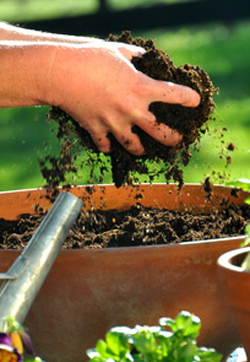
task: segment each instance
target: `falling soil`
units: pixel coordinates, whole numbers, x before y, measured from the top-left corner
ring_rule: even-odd
[[[108,41],[118,41],[143,47],[147,51],[140,57],[133,57],[132,62],[136,68],[154,79],[173,82],[191,87],[199,93],[201,97],[200,105],[196,108],[191,108],[159,102],[150,103],[149,109],[156,117],[158,124],[164,123],[180,133],[183,137],[182,141],[175,147],[163,146],[135,125],[131,130],[138,135],[147,154],[140,157],[132,155],[124,149],[112,134],[107,135],[111,141],[111,152],[108,156],[100,153],[92,140],[91,135],[66,113],[59,108],[53,106],[48,115],[48,119],[57,121],[59,126],[57,136],[61,141],[61,151],[59,157],[49,156],[40,161],[41,170],[49,188],[54,188],[67,180],[65,175],[69,172],[77,173],[81,167],[77,161],[78,157],[83,154],[83,148],[87,153],[87,164],[91,167],[90,180],[95,168],[99,167],[99,177],[96,183],[101,183],[105,172],[110,172],[104,161],[105,157],[110,162],[113,181],[117,188],[126,183],[130,184],[138,182],[138,174],[145,175],[147,182],[153,182],[156,177],[163,174],[167,182],[172,181],[177,182],[181,188],[184,182],[183,173],[183,168],[188,164],[191,157],[190,145],[194,144],[197,149],[201,136],[208,131],[207,121],[212,118],[215,106],[212,97],[216,91],[207,73],[199,67],[187,64],[177,67],[165,52],[156,48],[154,41],[140,38],[132,38],[130,32],[126,31],[119,36],[110,35]],[[150,168],[153,164],[154,169]]]
[[[220,212],[216,212],[206,215],[194,215],[188,212],[176,212],[165,209],[160,209],[145,207],[138,203],[126,211],[108,210],[110,211],[97,210],[82,212],[78,220],[71,230],[68,237],[63,246],[64,249],[74,249],[107,248],[114,247],[165,244],[187,241],[206,240],[234,236],[243,235],[245,227],[250,221],[250,205],[245,205],[240,207],[230,204],[227,208]],[[39,225],[43,218],[44,214],[33,216],[25,214],[15,221],[9,221],[0,219],[0,249],[23,249]]]
[[[138,127],[133,127],[132,131],[138,134],[146,151],[145,155],[141,157],[134,156],[126,151],[116,140],[111,133],[107,136],[111,139],[111,154],[105,155],[99,152],[87,131],[80,127],[76,121],[59,108],[52,108],[48,115],[49,121],[54,120],[58,123],[57,136],[61,143],[60,155],[56,157],[49,155],[40,161],[41,171],[47,183],[46,187],[55,191],[52,195],[56,197],[58,185],[66,183],[66,174],[71,173],[77,174],[82,167],[78,159],[85,149],[87,156],[87,165],[91,167],[90,178],[94,176],[94,169],[99,167],[99,177],[95,180],[100,183],[104,174],[110,170],[104,161],[105,157],[110,161],[113,180],[117,188],[126,183],[130,184],[137,182],[136,173],[147,175],[150,183],[160,174],[164,175],[167,183],[172,180],[182,186],[184,182],[183,175],[183,169],[189,162],[191,156],[190,144],[198,148],[201,136],[208,131],[207,121],[212,118],[215,106],[212,97],[216,91],[207,73],[198,67],[187,64],[182,67],[176,67],[167,54],[157,48],[152,40],[146,40],[139,38],[133,39],[129,32],[125,32],[120,36],[109,35],[108,41],[118,41],[141,46],[146,50],[142,57],[133,57],[132,62],[136,68],[154,79],[168,81],[189,86],[197,91],[201,97],[201,104],[196,108],[189,108],[157,102],[149,105],[149,109],[156,117],[158,123],[164,123],[180,133],[183,137],[181,143],[172,148],[164,146],[156,141]],[[63,246],[64,249],[97,248],[163,244],[228,237],[243,234],[245,227],[250,221],[250,207],[246,205],[241,207],[231,204],[225,206],[225,210],[207,215],[196,215],[186,212],[177,212],[161,209],[143,207],[137,199],[137,204],[126,211],[111,210],[107,211],[97,210],[82,212],[78,220],[75,224]],[[44,215],[41,211],[38,215],[22,215],[17,221],[11,221],[0,219],[0,249],[23,249],[43,219]],[[203,187],[209,200],[212,194],[212,187],[209,177],[205,181]],[[226,146],[228,151],[233,151],[235,147],[233,143]],[[156,170],[150,169],[149,164],[156,164]]]

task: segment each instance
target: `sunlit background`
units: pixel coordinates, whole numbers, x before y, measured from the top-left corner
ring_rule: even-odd
[[[205,136],[202,141],[200,152],[193,152],[193,159],[185,171],[185,182],[202,182],[207,175],[213,175],[215,170],[214,182],[221,182],[217,177],[218,173],[227,175],[228,179],[243,177],[250,178],[250,60],[250,18],[245,20],[207,22],[203,24],[178,25],[169,27],[167,23],[165,27],[145,29],[132,31],[132,35],[153,39],[158,47],[166,51],[178,66],[188,63],[202,67],[208,72],[216,87],[220,89],[219,95],[215,97],[216,107],[216,120],[210,124],[217,131]],[[0,152],[1,156],[0,171],[0,190],[9,190],[39,187],[44,184],[37,160],[49,152],[56,153],[58,146],[55,134],[51,132],[51,126],[47,124],[45,120],[48,107],[33,107],[35,108],[5,109],[0,109]],[[111,11],[122,11],[138,5],[148,7],[157,3],[164,4],[182,2],[177,0],[163,0],[159,1],[147,0],[109,0],[105,1],[89,0],[0,0],[0,12],[2,20],[32,28],[30,21],[35,21],[72,16],[72,25],[75,17],[86,14],[93,14],[98,11],[100,3],[105,9],[105,2]],[[225,144],[232,142],[237,146],[233,153],[227,152],[232,158],[233,162],[225,168],[225,152],[220,158],[221,150],[221,141],[220,137],[222,128],[229,130],[224,134]],[[78,183],[84,184],[89,181],[87,168],[81,173]],[[125,18],[126,30],[130,30],[130,18]],[[103,182],[111,182],[111,177],[107,176]],[[100,34],[97,22],[96,29],[96,34]],[[87,32],[81,35],[95,35]],[[138,24],[142,19],[138,18]],[[66,32],[71,33],[68,28]]]

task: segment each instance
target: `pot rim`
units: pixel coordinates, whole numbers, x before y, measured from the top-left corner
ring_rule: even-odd
[[[192,252],[192,248],[204,248],[205,243],[208,247],[212,244],[216,244],[238,242],[239,244],[244,241],[245,236],[241,235],[242,236],[236,236],[221,238],[190,241],[184,241],[180,243],[159,244],[155,245],[128,246],[116,247],[105,248],[95,249],[62,249],[59,253],[64,254],[71,253],[72,255],[76,254],[87,253],[91,254],[92,253],[98,254],[99,253],[111,253],[109,252],[118,253],[116,252],[122,253],[127,251],[131,252],[135,251],[139,253],[142,250],[146,250],[150,253],[154,249],[176,248],[176,247],[181,248],[190,248],[190,253]],[[0,254],[4,253],[21,253],[22,249],[1,249]]]
[[[192,197],[193,193],[193,190],[198,189],[204,192],[194,193],[196,199],[206,191],[202,190],[202,184],[196,183],[186,183],[180,191],[180,195],[178,192],[178,185],[175,183],[165,184],[167,183],[155,183],[151,184],[147,183],[138,184],[141,188],[145,188],[145,190],[156,189],[164,187],[174,190],[174,193],[170,196],[175,198],[175,193],[177,193],[177,197],[182,197],[182,193],[188,197]],[[185,241],[179,244],[157,245],[158,248],[174,246],[189,247],[203,245],[204,243],[208,245],[224,242],[224,243],[237,242],[239,246],[244,240],[246,235],[236,235],[233,236],[221,238]],[[46,192],[45,188],[33,188],[29,189],[0,191],[0,197],[7,197],[7,201],[17,192],[20,196],[17,202],[21,205],[25,204],[23,199],[23,195],[30,194],[34,195],[35,198],[39,192]],[[58,189],[74,193],[76,192],[76,197],[79,190],[92,186],[99,188],[99,189],[106,188],[111,191],[116,187],[112,184],[95,184],[91,185],[74,185],[68,190],[61,187]],[[219,196],[224,196],[224,189],[227,196],[231,195],[230,191],[232,187],[217,184],[212,187],[219,192]],[[125,189],[125,194],[132,189],[132,185],[125,185],[120,188],[122,195]],[[133,248],[146,248],[150,250],[151,247],[155,247],[156,245],[148,246],[129,246],[129,251]],[[51,205],[48,199],[44,197],[46,203],[44,208],[50,207]],[[245,198],[245,194],[249,195],[250,193],[248,193],[241,191],[241,195],[239,199]],[[13,203],[10,203],[10,213],[12,216],[13,210]],[[216,191],[213,196],[216,203],[218,197],[217,192]],[[201,206],[205,208],[209,203],[207,200],[203,200],[205,205]],[[123,249],[127,249],[127,247],[119,247],[111,249]],[[91,248],[86,251],[91,252]],[[135,188],[133,191],[137,192]],[[30,196],[26,199],[30,199]]]
[[[42,190],[46,190],[42,187],[33,187],[35,188],[20,189],[12,190],[0,191],[0,194],[5,194],[19,192],[28,192]],[[112,187],[116,186],[112,183],[108,183],[106,184],[86,184],[80,185],[82,184],[73,185],[68,189],[75,188],[90,187],[94,186],[95,187]],[[153,186],[151,187],[158,185],[175,186],[177,189],[178,187],[179,186],[175,183],[167,183],[169,184],[159,182],[157,183],[151,183],[153,184],[147,183],[142,183],[136,184],[134,185],[145,186]],[[234,188],[234,187],[221,184],[213,184],[213,187],[225,189],[229,190]],[[197,186],[201,187],[204,186],[200,183],[186,183],[181,187],[183,188],[193,186]],[[123,188],[131,188],[131,185],[124,185],[120,187]],[[57,188],[60,190],[64,190],[62,186],[61,186]]]
[[[235,259],[242,254],[246,254],[246,253],[250,252],[250,246],[248,247],[244,247],[232,250],[227,252],[223,254],[218,258],[217,263],[221,268],[227,269],[230,271],[234,272],[243,273],[241,272],[250,273],[245,271],[240,267],[242,266],[235,265],[234,262]]]

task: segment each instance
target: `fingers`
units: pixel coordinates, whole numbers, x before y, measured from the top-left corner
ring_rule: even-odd
[[[146,153],[138,135],[132,132],[132,128],[135,124],[158,142],[166,146],[173,147],[177,145],[182,140],[182,136],[175,130],[163,123],[158,123],[155,116],[149,111],[143,112],[134,110],[130,116],[130,120],[127,124],[111,121],[106,121],[106,123],[110,125],[104,127],[100,123],[93,128],[94,123],[89,131],[94,142],[100,151],[104,153],[111,153],[111,146],[110,139],[106,136],[111,132],[118,142],[130,153],[136,156],[141,156]]]
[[[152,113],[148,112],[148,113],[144,119],[142,117],[141,119],[137,121],[137,125],[147,133],[158,142],[159,142],[167,146],[171,146],[171,147],[175,146],[181,141],[182,137],[177,131],[162,123],[158,124],[156,119]]]
[[[189,87],[182,85],[175,84],[171,82],[160,81],[149,78],[148,81],[149,91],[154,99],[153,101],[157,102],[163,102],[173,104],[179,104],[185,107],[190,107],[194,108],[198,106],[200,102],[200,95],[196,91]]]
[[[110,153],[110,148],[111,146],[110,141],[107,137],[105,133],[93,133],[92,131],[91,136],[93,141],[96,145],[100,152],[106,153]]]
[[[132,133],[131,128],[126,131],[122,130],[122,131],[117,130],[113,130],[112,133],[116,139],[127,151],[136,156],[140,156],[144,154],[146,152],[145,151],[141,143],[139,138],[136,134]],[[111,151],[111,145],[110,141],[107,137],[106,133],[93,133],[92,131],[91,136],[93,141],[101,152],[106,153],[110,153]]]
[[[131,129],[130,128],[127,130],[123,130],[123,132],[113,132],[113,134],[119,143],[130,153],[136,156],[140,156],[144,154],[146,152],[145,151],[141,143],[139,138],[136,134],[132,133]]]

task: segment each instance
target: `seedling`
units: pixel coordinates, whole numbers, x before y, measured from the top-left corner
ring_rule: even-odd
[[[237,188],[241,188],[244,191],[250,192],[250,180],[242,178],[243,179],[240,179],[230,182],[230,186],[233,186]],[[248,246],[250,243],[250,225],[247,225],[245,229],[246,237],[244,241],[241,245],[243,247]],[[242,263],[241,266],[244,270],[249,271],[250,271],[250,254],[248,253],[246,257]],[[246,204],[250,204],[250,197],[247,197],[245,201]]]
[[[160,318],[158,326],[143,326],[137,325],[133,328],[123,327],[113,327],[106,335],[105,340],[98,340],[95,348],[87,351],[87,354],[90,358],[89,362],[199,362],[220,362],[223,356],[211,348],[198,347],[196,339],[198,337],[201,326],[201,322],[198,317],[186,311],[182,311],[175,319],[167,318]]]

